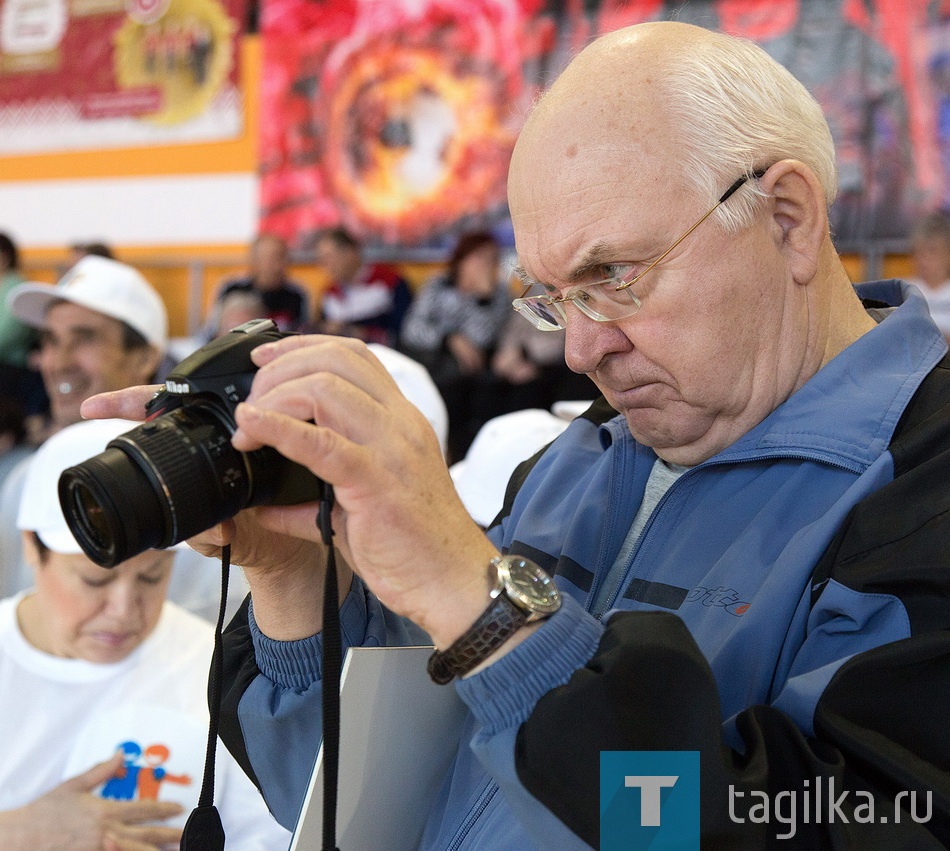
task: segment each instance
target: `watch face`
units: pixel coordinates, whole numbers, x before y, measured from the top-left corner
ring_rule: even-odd
[[[551,577],[539,567],[530,561],[519,557],[505,557],[498,560],[497,573],[508,597],[517,605],[531,615],[540,616],[551,614],[560,607],[560,595]]]

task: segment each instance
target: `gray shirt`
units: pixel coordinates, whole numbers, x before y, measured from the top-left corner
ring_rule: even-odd
[[[666,492],[681,475],[690,468],[684,466],[670,464],[658,458],[654,464],[647,482],[643,499],[633,520],[618,554],[598,590],[590,610],[598,616],[612,606],[619,590],[619,585],[632,558],[640,536],[655,508]]]

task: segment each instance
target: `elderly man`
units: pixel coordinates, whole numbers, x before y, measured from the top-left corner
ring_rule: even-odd
[[[401,328],[412,298],[411,290],[396,268],[382,263],[369,264],[364,261],[362,244],[350,231],[337,227],[324,232],[318,238],[315,248],[317,261],[326,271],[329,281],[320,301],[318,329],[323,333],[354,337],[369,342],[381,343],[393,347],[400,341]]]
[[[318,337],[283,340],[254,351],[259,370],[247,402],[238,408],[237,448],[271,445],[335,485],[337,543],[355,577],[341,608],[344,636],[353,644],[406,641],[408,628],[384,613],[397,612],[428,632],[437,648],[429,667],[437,681],[452,680],[472,711],[461,748],[433,805],[422,847],[468,849],[622,847],[598,831],[601,751],[696,753],[702,789],[691,846],[759,848],[788,833],[788,794],[798,793],[797,841],[806,848],[942,848],[950,841],[950,749],[941,707],[949,695],[950,360],[919,291],[895,281],[853,289],[828,236],[828,207],[835,195],[834,150],[815,100],[785,70],[752,44],[679,23],[649,23],[606,35],[578,55],[529,117],[512,158],[508,195],[524,277],[534,290],[515,306],[539,327],[564,331],[569,366],[592,376],[605,397],[512,479],[503,513],[483,536],[454,495],[433,440],[373,359],[355,342]],[[288,785],[288,753],[315,751],[319,740],[321,548],[314,543],[312,508],[270,509],[220,525],[194,543],[208,550],[229,540],[252,585],[253,617],[231,625],[231,653],[253,647],[252,675],[234,683],[229,747],[248,756],[274,813],[292,823],[307,774]],[[628,798],[608,790],[606,818],[629,825],[628,844],[656,835],[671,787],[683,770],[627,770]],[[136,411],[147,390],[88,404],[90,416]]]

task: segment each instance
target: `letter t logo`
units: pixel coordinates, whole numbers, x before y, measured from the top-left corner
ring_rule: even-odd
[[[660,812],[661,808],[660,789],[673,787],[679,778],[678,775],[659,776],[649,775],[625,775],[624,780],[625,787],[639,787],[641,791],[641,807],[640,818],[641,826],[661,826]]]

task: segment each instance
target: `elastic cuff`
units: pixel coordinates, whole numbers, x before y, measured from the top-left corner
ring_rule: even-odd
[[[283,641],[270,638],[262,633],[254,617],[252,596],[249,607],[248,618],[257,665],[263,675],[282,688],[304,690],[322,679],[322,654],[323,646],[322,633],[294,641]],[[349,646],[360,643],[366,629],[366,616],[365,586],[355,578],[340,608],[342,649],[344,656]]]
[[[598,647],[604,627],[569,596],[565,596],[560,609],[529,637],[501,659],[480,672],[457,683],[456,687],[460,696],[467,704],[486,735],[493,735],[506,728],[519,725],[527,719],[539,699],[550,690],[567,682],[573,673],[589,661]]]
[[[282,641],[269,638],[261,632],[253,615],[253,601],[252,599],[248,615],[250,629],[257,665],[262,674],[278,686],[289,689],[304,690],[321,679],[322,633],[294,641]]]

